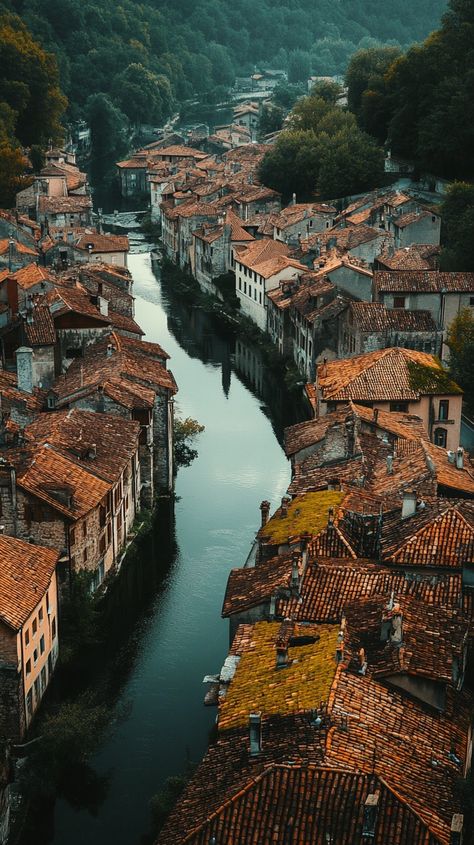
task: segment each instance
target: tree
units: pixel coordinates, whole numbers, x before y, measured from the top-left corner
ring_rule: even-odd
[[[474,185],[466,183],[458,182],[449,187],[446,198],[441,206],[442,228],[441,232],[442,238],[442,249],[440,263],[441,269],[453,271],[474,271]]]
[[[67,104],[65,97],[60,93],[58,66],[55,58],[52,54],[45,52],[33,38],[19,17],[10,14],[0,15],[0,100],[8,104],[15,114],[15,135],[22,144],[46,144],[49,139],[60,140],[62,136],[61,119]]]
[[[368,91],[380,91],[384,86],[384,77],[390,67],[401,54],[401,49],[394,47],[371,47],[373,48],[360,50],[353,55],[349,63],[346,75],[346,84],[348,88],[348,108],[359,117],[361,113],[363,96]]]
[[[288,79],[290,83],[306,82],[311,72],[311,59],[309,53],[299,49],[293,51],[289,53],[288,70]]]
[[[24,177],[27,162],[21,148],[12,144],[9,140],[0,140],[0,208],[12,208],[15,204],[15,196],[17,192],[23,188],[27,187],[30,181]]]
[[[311,88],[310,95],[321,99],[328,103],[335,105],[342,92],[341,86],[336,82],[329,79],[323,79],[316,82]]]
[[[137,125],[141,123],[159,124],[170,114],[172,102],[171,86],[167,78],[161,75],[156,75],[139,63],[131,63],[116,78],[114,88],[114,96],[124,114],[130,119],[131,123]]]
[[[316,134],[311,130],[283,132],[262,160],[259,170],[259,179],[266,185],[282,193],[284,200],[288,200],[294,192],[300,200],[309,199],[315,191],[320,168],[320,152]]]
[[[199,434],[204,430],[204,426],[199,424],[197,421],[189,417],[183,420],[175,416],[174,425],[174,465],[176,470],[181,466],[189,466],[198,455],[197,451],[191,445]]]
[[[474,316],[470,308],[463,308],[449,326],[447,337],[447,344],[450,350],[449,363],[449,370],[453,380],[464,389],[464,400],[470,414],[474,414],[474,369],[473,365],[474,357]]]
[[[259,132],[261,137],[280,130],[282,126],[285,114],[284,109],[270,102],[271,103],[265,103],[262,107],[259,120]]]
[[[115,106],[107,95],[102,92],[89,97],[86,106],[86,113],[91,131],[91,176],[93,181],[103,178],[112,168],[116,160],[125,152],[127,147],[126,132],[126,119],[122,112]]]
[[[331,137],[326,136],[321,152],[321,164],[317,181],[318,193],[325,198],[332,198],[355,194],[373,189],[382,182],[384,170],[384,159],[382,150],[374,142],[370,137],[356,128],[352,129],[344,128]]]

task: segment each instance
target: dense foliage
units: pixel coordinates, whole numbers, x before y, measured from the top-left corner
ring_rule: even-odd
[[[465,393],[464,398],[469,414],[474,416],[474,369],[473,365],[474,357],[474,317],[470,308],[464,308],[453,320],[449,328],[447,340],[450,351],[449,365],[451,377],[463,388]]]
[[[414,160],[423,170],[451,178],[474,179],[474,160],[471,153],[474,143],[474,5],[472,0],[450,0],[448,10],[444,16],[440,30],[432,33],[422,44],[415,46],[384,69],[383,61],[377,69],[370,55],[356,56],[352,59],[347,76],[350,88],[349,99],[355,108],[361,127],[387,142],[398,155]],[[362,68],[364,61],[374,69],[362,80]]]
[[[267,185],[281,192],[286,200],[295,192],[299,200],[310,199],[316,195],[324,199],[346,196],[374,188],[383,180],[383,153],[372,139],[358,128],[353,114],[342,109],[332,103],[337,92],[328,87],[324,100],[318,89],[314,94],[299,100],[292,111],[290,128],[282,133],[263,159],[259,173],[260,179]]]
[[[0,15],[0,206],[8,206],[12,204],[16,192],[24,186],[23,175],[27,163],[20,145],[44,144],[50,139],[56,139],[61,132],[60,121],[66,106],[66,101],[60,90],[58,68],[54,56],[46,53],[34,39],[18,16],[9,13]]]
[[[108,95],[133,121],[139,116],[143,121],[158,122],[169,114],[172,96],[178,101],[233,84],[234,78],[252,72],[256,63],[283,68],[289,72],[290,82],[306,82],[308,74],[331,75],[344,72],[349,57],[355,50],[380,42],[397,43],[404,46],[424,37],[437,22],[445,6],[445,0],[420,0],[416,5],[408,0],[386,0],[382,9],[376,0],[260,0],[233,0],[232,4],[219,0],[73,0],[0,0],[0,7],[20,14],[28,27],[44,48],[55,53],[59,63],[63,90],[70,100],[72,116],[80,116],[90,95],[101,92]],[[153,87],[153,96],[146,98]]]
[[[441,207],[442,219],[442,241],[443,249],[441,255],[441,269],[453,271],[474,271],[474,185],[456,181],[449,189],[446,198]]]

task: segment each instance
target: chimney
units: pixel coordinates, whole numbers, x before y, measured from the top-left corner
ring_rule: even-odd
[[[292,592],[296,592],[297,595],[299,595],[300,580],[299,575],[299,560],[300,558],[298,553],[293,553],[292,560],[291,585]]]
[[[325,378],[327,375],[327,358],[323,358],[323,363],[321,367],[321,377]]]
[[[463,447],[459,446],[456,452],[456,466],[459,470],[464,468],[464,451]]]
[[[276,663],[275,668],[278,669],[286,668],[288,665],[288,644],[286,639],[277,639],[275,646],[276,648]]]
[[[97,295],[97,303],[99,310],[100,314],[104,316],[108,316],[109,308],[109,304],[108,300],[99,295],[98,297]]]
[[[354,421],[350,415],[345,421],[346,438],[347,446],[347,453],[348,457],[353,456],[354,452],[355,441],[354,430]]]
[[[361,648],[359,651],[359,659],[360,667],[358,673],[365,676],[367,671],[368,665],[365,649]]]
[[[377,424],[378,419],[379,409],[378,408],[374,408],[373,411],[373,419],[376,424]]]
[[[268,522],[270,510],[270,502],[266,500],[263,500],[260,505],[261,515],[261,527],[263,528],[266,524]]]
[[[330,529],[334,528],[334,511],[332,507],[328,509],[328,520],[327,525],[328,529]]]
[[[250,753],[253,757],[261,752],[262,741],[261,732],[261,712],[251,712],[249,715],[249,729]]]
[[[292,196],[292,205],[295,206],[296,204],[296,193],[293,193]]]
[[[364,805],[363,822],[363,829],[362,833],[363,837],[363,841],[366,841],[366,837],[374,840],[375,835],[379,801],[379,792],[377,791],[368,795]]]
[[[286,518],[288,515],[288,507],[291,501],[291,500],[288,496],[284,496],[281,500],[281,505],[280,518]]]
[[[386,642],[389,640],[392,628],[392,611],[394,607],[394,596],[393,592],[392,592],[389,600],[386,605],[382,614],[382,618],[380,638],[380,642]]]
[[[88,448],[87,453],[87,458],[91,460],[95,459],[97,455],[97,447],[95,443]]]
[[[112,356],[112,355],[115,350],[115,346],[114,348],[113,344],[109,343],[110,344],[107,344],[106,356],[108,357]]]
[[[388,476],[393,474],[393,455],[387,455],[386,460],[387,472]]]
[[[398,646],[402,644],[403,640],[403,632],[402,627],[403,617],[401,609],[399,604],[395,603],[392,613],[392,630],[390,636],[390,640],[394,645]]]
[[[464,816],[461,814],[453,814],[451,824],[450,841],[450,845],[462,845]]]
[[[5,531],[5,525],[1,524],[0,527],[0,535],[4,535]]]
[[[448,450],[447,453],[448,462],[452,464],[455,464],[456,462],[456,454],[454,451],[450,450]]]
[[[343,615],[341,622],[341,626],[338,635],[336,649],[336,653],[335,657],[338,664],[342,662],[344,657],[344,642],[346,621]]]
[[[18,389],[24,392],[31,394],[33,393],[33,349],[28,347],[19,347],[16,352],[17,380]]]
[[[408,518],[414,515],[416,511],[416,506],[417,500],[416,493],[412,490],[405,490],[403,494],[402,513],[402,519]]]

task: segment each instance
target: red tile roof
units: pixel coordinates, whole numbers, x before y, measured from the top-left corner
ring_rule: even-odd
[[[419,271],[404,270],[399,272],[395,271],[374,271],[374,289],[380,293],[386,293],[390,292],[397,293],[410,292],[417,293],[474,292],[474,272],[444,272],[432,270]]]
[[[28,618],[43,598],[51,582],[59,555],[55,550],[49,549],[6,536],[0,534],[0,620],[15,631],[19,631]]]

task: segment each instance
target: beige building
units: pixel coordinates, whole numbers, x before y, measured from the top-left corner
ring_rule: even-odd
[[[56,570],[58,555],[56,551],[6,536],[0,535],[0,676],[0,734],[14,740],[21,740],[32,721],[51,679],[58,658],[58,612]]]
[[[431,441],[437,445],[451,451],[457,450],[459,446],[462,400],[462,391],[450,378],[437,359],[432,355],[418,351],[398,347],[383,349],[341,360],[325,361],[317,367],[315,388],[316,416],[323,416],[329,411],[336,410],[340,404],[351,400],[364,406],[386,411],[393,411],[414,414],[420,417]]]

